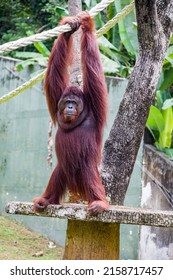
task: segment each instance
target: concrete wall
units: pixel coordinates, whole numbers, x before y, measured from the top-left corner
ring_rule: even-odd
[[[167,156],[162,153],[157,151],[153,146],[149,145],[145,145],[144,148],[143,166],[142,183],[142,192],[141,207],[146,208],[151,208],[159,210],[166,210],[173,211],[173,162],[168,159]],[[156,227],[140,226],[139,259],[152,260],[173,260],[173,228],[162,228]]]

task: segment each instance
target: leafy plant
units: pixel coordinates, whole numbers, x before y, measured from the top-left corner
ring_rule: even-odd
[[[161,151],[167,154],[169,158],[173,160],[173,93],[172,89],[173,79],[173,35],[170,41],[170,45],[166,54],[165,57],[160,78],[157,88],[158,88],[156,95],[156,99],[155,106],[151,106],[149,116],[146,125],[152,135],[155,142],[155,146]]]
[[[123,45],[127,51],[129,55],[131,55],[132,58],[135,58],[137,55],[138,51],[138,47],[137,30],[135,25],[133,24],[136,20],[135,13],[133,12],[131,12],[122,20],[118,23],[119,30],[119,34],[121,41]],[[115,5],[117,13],[118,13],[126,6],[132,2],[131,0],[116,0],[115,3]]]
[[[136,20],[135,14],[136,13],[132,12],[126,16],[123,20],[119,21],[118,25],[117,25],[107,32],[106,36],[117,49],[116,52],[113,49],[113,53],[114,51],[119,62],[119,70],[116,74],[121,77],[128,78],[133,68],[138,51],[137,29],[134,23]],[[117,0],[109,6],[108,11],[108,20],[109,20],[117,13],[121,12],[124,7],[131,3],[131,0]]]
[[[157,148],[159,150],[165,153],[169,156],[169,158],[173,160],[173,143],[172,139],[173,129],[173,107],[172,109],[173,100],[169,91],[168,90],[164,92],[158,91],[157,90],[155,106],[152,105],[150,108],[150,111],[146,126],[152,135],[154,140],[154,144]]]
[[[40,32],[46,29],[50,29],[56,26],[62,17],[68,15],[68,1],[54,0],[37,0],[39,1],[31,0],[27,0],[23,1],[19,0],[8,0],[10,1],[1,0],[0,3],[0,45],[10,41],[16,40],[20,38],[25,37],[28,30],[32,31],[32,33]],[[45,41],[45,45],[50,49],[52,44],[53,39]],[[33,45],[25,47],[25,51],[34,51]],[[13,52],[10,52],[10,55],[13,56]]]
[[[129,77],[133,68],[138,50],[137,35],[137,29],[134,23],[136,21],[134,12],[132,12],[122,20],[117,25],[112,28],[98,40],[100,49],[102,54],[102,61],[105,74],[127,78]],[[128,0],[116,0],[108,6],[107,10],[98,14],[95,18],[95,24],[97,29],[100,29],[106,22],[110,20],[118,13],[127,5],[132,1]],[[90,10],[94,6],[100,1],[95,0],[93,1],[87,0],[83,1],[85,4],[84,9]]]
[[[46,67],[47,65],[47,63],[50,52],[47,47],[46,47],[44,43],[40,42],[35,42],[34,45],[38,52],[20,52],[16,51],[14,54],[15,57],[21,59],[23,59],[23,61],[19,62],[16,66],[16,70],[19,71],[23,70],[26,66],[35,65],[33,64],[38,64],[41,66]],[[29,31],[28,30],[27,35],[31,36],[33,33]]]

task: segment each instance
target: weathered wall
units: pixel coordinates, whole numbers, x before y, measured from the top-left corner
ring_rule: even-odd
[[[167,156],[162,153],[158,152],[153,146],[149,145],[145,145],[144,148],[143,166],[142,183],[142,192],[141,207],[146,208],[151,208],[159,210],[168,210],[173,211],[173,199],[169,203],[168,199],[170,199],[173,191],[173,161],[168,160]],[[139,259],[155,260],[157,259],[166,260],[173,259],[173,228],[161,228],[141,226],[140,229],[140,238],[139,255]],[[172,203],[172,206],[169,204]]]
[[[8,201],[32,201],[33,198],[42,193],[46,185],[52,170],[48,167],[47,160],[47,146],[48,132],[49,116],[42,88],[42,83],[40,83],[7,102],[0,105],[0,212],[4,212],[4,207]],[[62,245],[64,245],[66,226],[66,221],[50,218],[15,216],[13,217],[21,221],[30,228],[45,234]],[[0,68],[1,74],[0,79],[1,89],[0,96],[10,91],[29,79],[30,74],[39,69],[32,68],[28,68],[20,73],[15,72],[15,65],[18,61],[0,57]],[[109,111],[107,125],[104,135],[104,140],[107,138],[121,99],[127,85],[127,81],[123,79],[117,79],[107,78],[109,93]],[[126,259],[137,259],[138,228],[132,225],[121,225],[121,258]],[[141,155],[140,152],[133,174],[125,203],[127,206],[138,206],[139,202],[141,174]],[[53,161],[55,166],[55,155]]]

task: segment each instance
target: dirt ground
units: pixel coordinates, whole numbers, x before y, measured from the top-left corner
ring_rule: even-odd
[[[58,260],[62,259],[63,255],[63,248],[60,246],[42,236],[41,234],[33,232],[29,230],[22,225],[3,216],[0,216],[0,260],[33,260],[31,259],[38,260]]]

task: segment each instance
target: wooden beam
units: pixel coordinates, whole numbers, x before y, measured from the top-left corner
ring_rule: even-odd
[[[120,224],[110,223],[103,223],[99,221],[92,221],[72,220],[68,220],[68,224],[66,238],[66,244],[63,259],[66,260],[118,260],[120,256],[119,257],[120,251]]]
[[[63,219],[77,220],[86,221],[94,221],[106,223],[131,224],[144,225],[148,226],[167,227],[173,227],[173,211],[164,211],[151,209],[137,208],[128,207],[122,206],[110,206],[110,208],[102,213],[96,216],[92,216],[88,213],[86,205],[76,204],[53,205],[49,205],[46,210],[42,213],[35,213],[33,207],[33,203],[23,202],[9,202],[6,206],[6,212],[10,214],[30,215],[34,216],[55,217]]]

